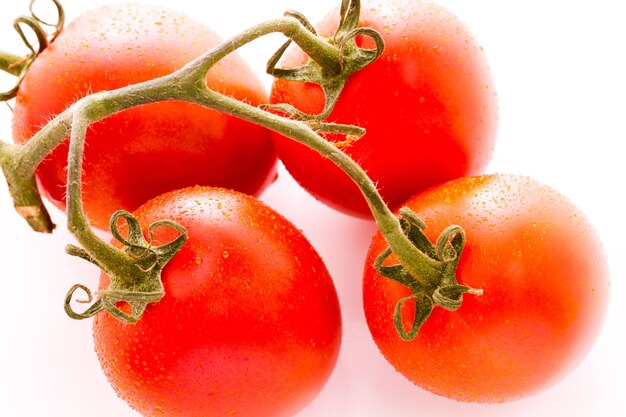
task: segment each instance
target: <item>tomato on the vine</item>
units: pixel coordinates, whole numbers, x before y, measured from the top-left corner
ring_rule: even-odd
[[[194,187],[164,194],[141,206],[134,214],[143,227],[162,219],[171,219],[187,229],[188,240],[164,269],[162,275],[165,294],[161,301],[149,305],[137,323],[128,326],[107,313],[96,315],[94,323],[95,347],[105,373],[118,395],[143,415],[210,416],[225,415],[250,416],[291,416],[313,399],[326,382],[335,365],[341,340],[341,316],[335,287],[320,257],[299,230],[283,217],[251,196],[225,189]],[[154,245],[171,241],[179,233],[170,228],[159,228],[154,231]],[[102,274],[101,288],[107,288],[108,277]]]
[[[256,125],[194,104],[181,102],[159,102],[133,108],[112,116],[90,127],[87,134],[84,164],[83,200],[86,213],[95,226],[105,229],[112,213],[119,209],[133,210],[146,201],[164,192],[188,186],[199,185],[219,186],[257,195],[276,178],[276,157],[269,131]],[[219,37],[207,27],[186,16],[162,7],[136,4],[119,4],[96,8],[80,16],[61,31],[58,36],[33,62],[21,84],[16,99],[13,122],[13,138],[18,143],[24,143],[51,119],[78,99],[90,93],[118,88],[170,74],[220,43]],[[208,72],[207,82],[210,88],[256,105],[267,101],[267,95],[259,79],[239,56],[231,54]],[[64,208],[67,170],[68,140],[46,158],[38,168],[38,179],[46,196],[60,208]]]
[[[358,125],[366,129],[366,135],[343,150],[359,163],[378,186],[385,201],[394,208],[414,194],[430,186],[463,176],[481,173],[491,157],[497,124],[497,106],[495,90],[485,55],[467,27],[454,15],[437,4],[423,1],[387,0],[363,0],[359,26],[374,28],[381,34],[385,44],[384,52],[377,60],[350,76],[332,112],[326,120],[330,122]],[[357,187],[336,166],[305,147],[279,135],[274,135],[278,156],[295,179],[316,198],[342,212],[369,218],[370,212]],[[271,103],[287,103],[306,113],[317,114],[323,110],[325,100],[322,89],[316,84],[276,79],[270,95]],[[308,57],[300,50],[295,48],[288,51],[280,63],[283,68],[297,67],[305,63]],[[324,36],[331,36],[338,25],[338,12],[332,12],[315,28]],[[371,40],[357,38],[357,43]]]
[[[365,315],[373,338],[386,359],[404,376],[422,388],[453,399],[476,402],[501,402],[525,397],[541,391],[559,381],[577,365],[590,349],[601,327],[609,299],[609,278],[602,246],[587,219],[570,201],[552,189],[529,178],[509,175],[495,175],[457,179],[414,196],[404,204],[414,211],[426,224],[425,234],[433,241],[449,224],[459,225],[465,230],[467,240],[455,274],[460,284],[484,290],[483,296],[466,295],[460,308],[452,313],[436,306],[413,341],[401,341],[393,322],[394,310],[399,300],[410,295],[408,288],[378,274],[371,265],[387,245],[379,233],[373,238],[367,257],[363,291]],[[402,320],[408,328],[414,309],[414,303],[403,303],[401,313]]]

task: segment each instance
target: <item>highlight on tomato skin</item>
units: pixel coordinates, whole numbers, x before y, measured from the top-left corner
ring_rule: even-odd
[[[382,55],[371,64],[351,75],[341,93],[334,109],[327,119],[331,122],[355,125],[365,128],[367,134],[342,150],[357,161],[378,186],[383,199],[394,209],[411,196],[428,187],[459,177],[481,174],[492,156],[498,124],[498,111],[496,91],[486,55],[466,25],[450,11],[433,2],[396,0],[362,0],[360,26],[372,28],[379,32],[386,44]],[[279,158],[298,183],[320,201],[342,212],[359,217],[370,218],[371,214],[358,189],[345,174],[333,164],[307,148],[278,134],[273,135]],[[317,114],[323,109],[325,95],[317,84],[275,79],[269,98],[272,103],[287,103],[306,113]],[[339,13],[335,9],[314,27],[322,36],[332,36],[338,24]],[[278,67],[291,68],[304,64],[307,58],[300,49],[293,47],[285,53]],[[332,142],[345,139],[328,136]]]
[[[298,412],[318,395],[334,369],[341,341],[341,314],[335,287],[322,260],[299,230],[282,216],[252,197],[229,190],[203,187],[194,187],[164,194],[141,206],[134,214],[144,227],[159,219],[169,218],[187,229],[187,241],[162,272],[165,297],[157,303],[149,305],[140,320],[134,325],[125,325],[109,315],[100,314],[95,317],[93,328],[96,352],[105,374],[118,395],[142,415],[174,415],[184,417],[223,415],[254,416],[289,416]],[[166,243],[176,236],[176,231],[164,228],[154,230],[154,245]],[[103,274],[100,287],[105,289],[109,279]]]
[[[447,225],[456,224],[464,228],[467,239],[456,274],[460,284],[483,289],[483,296],[465,296],[460,309],[452,313],[436,307],[413,341],[407,342],[400,339],[393,324],[393,311],[397,302],[411,293],[405,287],[377,274],[371,264],[386,247],[379,233],[373,238],[367,257],[363,286],[364,312],[373,338],[381,352],[396,370],[418,386],[439,395],[466,402],[505,402],[534,395],[557,383],[580,363],[591,348],[601,329],[609,299],[610,281],[603,248],[592,226],[578,208],[553,189],[527,177],[508,175],[491,175],[458,179],[417,194],[405,203],[425,222],[428,238],[435,238]],[[413,315],[413,304],[404,303],[402,315],[408,327]]]
[[[269,131],[261,127],[234,117],[187,102],[171,101],[143,105],[119,113],[91,126],[87,132],[84,165],[83,203],[92,225],[106,230],[111,214],[120,209],[131,211],[149,199],[168,191],[194,185],[205,185],[229,188],[257,196],[275,180],[277,159]],[[112,90],[170,74],[222,42],[211,29],[187,16],[160,6],[135,4],[112,4],[90,10],[78,17],[65,27],[58,36],[32,63],[18,90],[13,117],[13,138],[16,143],[24,143],[56,115],[85,95],[104,90]],[[254,105],[268,102],[264,85],[237,53],[228,56],[208,72],[207,83],[213,89]],[[64,209],[67,169],[68,145],[68,140],[49,155],[38,168],[37,175],[42,193],[59,208]]]

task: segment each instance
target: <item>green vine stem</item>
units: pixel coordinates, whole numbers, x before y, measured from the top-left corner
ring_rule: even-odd
[[[12,195],[15,209],[28,223],[34,231],[50,233],[55,227],[43,203],[37,187],[34,170],[44,157],[50,153],[57,143],[57,139],[64,139],[70,131],[70,122],[66,114],[58,118],[39,132],[36,137],[52,138],[48,140],[38,140],[34,138],[24,146],[13,145],[0,141],[0,166],[6,178],[10,194]],[[21,56],[0,50],[0,70],[8,73],[17,77],[14,87],[4,92],[0,92],[0,101],[6,101],[14,98],[17,93],[20,83],[34,59],[54,40],[61,30],[65,21],[65,14],[62,6],[58,0],[52,0],[57,10],[57,17],[55,23],[50,23],[42,19],[34,12],[33,7],[36,0],[31,0],[29,6],[30,15],[17,17],[12,25],[30,52],[27,56]],[[34,32],[38,44],[33,45],[29,40],[22,29],[24,24]],[[51,33],[46,32],[44,25],[53,28]]]
[[[66,300],[66,310],[73,318],[85,318],[104,309],[128,322],[137,321],[147,303],[160,300],[160,270],[184,242],[186,235],[181,227],[171,222],[164,221],[150,227],[164,226],[176,228],[181,237],[157,249],[141,238],[135,219],[128,213],[116,213],[110,222],[113,235],[125,246],[120,250],[102,240],[92,231],[83,211],[81,192],[82,158],[87,127],[113,114],[138,105],[165,100],[178,100],[192,102],[233,115],[283,134],[313,149],[339,166],[358,185],[369,205],[379,229],[389,244],[389,253],[394,253],[410,281],[408,286],[415,291],[426,291],[435,304],[446,303],[449,296],[441,296],[437,290],[443,280],[445,285],[456,284],[449,277],[450,259],[461,253],[455,245],[451,251],[447,242],[437,245],[445,248],[435,256],[416,245],[405,223],[413,217],[405,210],[399,218],[391,212],[382,199],[375,185],[358,164],[334,144],[321,137],[317,131],[345,132],[351,135],[360,135],[364,132],[356,127],[323,123],[314,116],[308,121],[288,118],[247,104],[209,89],[205,82],[207,71],[218,61],[244,45],[270,33],[280,32],[301,47],[319,68],[317,72],[333,79],[345,69],[352,71],[361,66],[349,63],[365,55],[369,62],[382,53],[382,39],[377,44],[377,51],[355,52],[354,33],[369,33],[367,29],[354,30],[359,17],[342,15],[342,22],[348,22],[352,27],[341,27],[342,39],[339,43],[319,37],[300,16],[292,14],[257,25],[232,38],[170,75],[111,91],[101,92],[82,98],[59,115],[23,146],[0,144],[1,163],[17,207],[36,207],[42,218],[30,224],[47,223],[43,220],[45,209],[37,198],[34,180],[35,169],[47,154],[70,135],[70,149],[68,165],[67,202],[68,229],[75,235],[82,248],[70,246],[67,252],[98,264],[111,278],[111,287],[99,293],[101,297],[83,313],[76,313],[69,307],[74,292],[79,289],[87,292],[89,302],[93,296],[81,284],[72,288]],[[343,0],[342,13],[359,13],[359,0]],[[121,217],[129,224],[129,238],[123,238],[117,231],[117,222]],[[119,301],[125,301],[133,307],[131,313],[122,312],[114,306]],[[145,291],[131,292],[130,288],[137,287],[138,279]],[[449,292],[456,299],[463,294],[456,290]]]

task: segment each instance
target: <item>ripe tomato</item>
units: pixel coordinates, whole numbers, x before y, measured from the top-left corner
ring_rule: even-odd
[[[112,213],[119,209],[133,210],[149,199],[167,191],[193,185],[219,186],[257,195],[275,179],[276,157],[269,132],[263,128],[194,104],[179,102],[162,102],[140,106],[115,115],[89,128],[85,155],[83,197],[86,213],[95,226],[106,228]],[[52,44],[35,60],[20,86],[16,100],[13,123],[13,138],[18,143],[25,142],[53,117],[78,99],[92,92],[114,89],[159,77],[173,72],[218,44],[221,40],[210,29],[188,17],[157,6],[133,4],[120,4],[101,7],[83,14],[65,28]],[[213,68],[207,76],[207,84],[216,90],[256,105],[268,100],[261,83],[240,57],[231,55]],[[55,205],[64,209],[68,140],[51,154],[38,168],[38,178],[45,194]]]
[[[327,121],[357,125],[366,128],[366,135],[344,150],[367,171],[368,175],[376,182],[385,201],[394,208],[417,192],[429,186],[462,176],[480,173],[491,157],[497,122],[497,107],[495,91],[484,53],[470,33],[467,27],[448,11],[435,4],[420,1],[390,0],[363,0],[359,26],[371,27],[381,34],[386,44],[382,56],[365,68],[351,75]],[[334,165],[303,146],[278,135],[274,135],[278,156],[295,179],[317,199],[345,213],[365,217],[372,215],[357,187]],[[323,110],[324,96],[319,85],[278,79],[274,82],[270,97],[271,103],[288,103],[307,113],[318,114]],[[290,49],[279,64],[285,68],[301,66],[308,59],[300,49]],[[323,36],[332,36],[338,25],[339,12],[332,12],[316,28]]]
[[[187,228],[188,240],[163,271],[164,299],[149,306],[135,325],[126,325],[106,313],[97,315],[94,322],[95,347],[103,369],[118,395],[143,415],[210,416],[235,414],[239,416],[286,416],[296,413],[317,394],[333,370],[339,350],[341,334],[341,317],[336,291],[323,262],[300,231],[284,218],[252,197],[229,190],[195,187],[167,193],[141,206],[134,214],[144,227],[165,217]],[[154,231],[155,244],[167,243],[177,236],[177,231],[161,228]],[[108,286],[108,278],[102,275],[101,288]]]
[[[432,241],[450,224],[457,224],[465,229],[467,240],[457,270],[459,284],[484,289],[481,296],[466,295],[459,310],[452,312],[436,307],[414,340],[407,342],[400,339],[392,322],[395,303],[411,294],[405,287],[377,274],[372,266],[375,257],[387,247],[380,235],[374,237],[369,250],[364,277],[364,308],[371,334],[382,353],[397,370],[420,387],[453,399],[476,402],[499,402],[521,398],[538,392],[560,380],[578,364],[589,350],[599,332],[607,306],[609,294],[609,279],[602,247],[593,229],[580,211],[561,195],[550,188],[525,177],[497,175],[457,179],[419,194],[405,203],[424,220],[427,226],[425,232]],[[414,305],[406,303],[402,316],[408,329]]]

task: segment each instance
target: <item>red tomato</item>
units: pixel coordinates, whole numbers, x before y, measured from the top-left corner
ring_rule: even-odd
[[[95,226],[106,229],[111,214],[118,209],[133,210],[149,199],[167,191],[193,185],[219,186],[257,195],[275,179],[275,153],[269,132],[263,128],[194,104],[179,102],[160,102],[141,106],[120,113],[91,126],[87,135],[84,169],[83,199],[87,215]],[[121,4],[101,7],[87,12],[68,25],[57,38],[32,64],[18,91],[13,120],[13,134],[15,142],[24,143],[53,117],[81,97],[93,92],[114,89],[159,77],[173,72],[221,42],[217,35],[206,27],[188,17],[158,6]],[[207,76],[207,83],[212,88],[255,105],[266,102],[267,96],[261,83],[240,57],[231,55],[213,68]],[[49,156],[38,168],[38,178],[47,197],[59,207],[64,209],[68,140]]]
[[[328,121],[362,126],[368,131],[365,136],[344,150],[367,171],[368,175],[376,182],[384,199],[394,208],[417,192],[429,186],[462,176],[480,173],[491,158],[497,123],[497,107],[495,91],[484,53],[463,23],[448,11],[435,4],[419,1],[393,0],[363,0],[359,26],[371,27],[381,34],[385,42],[385,50],[380,58],[365,68],[351,75]],[[274,135],[278,156],[295,179],[316,198],[337,209],[356,216],[369,217],[370,212],[357,187],[334,165],[303,146],[278,135]],[[307,113],[318,114],[323,110],[324,96],[319,85],[276,79],[269,98],[272,103],[288,103]],[[305,63],[307,58],[300,49],[290,49],[280,63],[281,68],[297,67]],[[338,25],[339,12],[332,12],[316,28],[323,36],[332,36]]]
[[[428,237],[433,241],[448,225],[457,224],[465,229],[467,241],[457,269],[457,277],[460,284],[483,289],[482,296],[466,295],[459,310],[452,312],[436,307],[412,342],[400,340],[392,321],[395,304],[410,293],[405,287],[377,274],[372,266],[375,257],[387,247],[380,235],[375,236],[370,246],[364,278],[364,308],[371,334],[382,353],[397,370],[420,387],[453,399],[476,402],[499,402],[522,398],[541,391],[559,381],[581,361],[599,333],[609,298],[609,279],[602,247],[593,229],[580,211],[561,195],[550,188],[525,177],[497,175],[459,179],[428,190],[410,199],[406,204],[424,220]],[[414,306],[408,302],[402,314],[406,329],[410,326]]]
[[[332,281],[321,259],[300,231],[284,218],[252,197],[228,190],[197,187],[173,192],[157,197],[134,212],[142,226],[167,217],[186,228],[189,236],[183,247],[164,269],[162,276],[166,295],[157,303],[149,305],[140,320],[134,325],[123,324],[108,314],[97,314],[94,323],[95,348],[105,373],[119,396],[143,415],[210,416],[235,414],[239,416],[286,416],[294,414],[314,398],[331,374],[338,354],[341,336],[341,316],[336,292]],[[161,228],[155,231],[155,244],[162,244],[176,237],[177,231]],[[108,278],[102,275],[101,288],[108,286]]]

